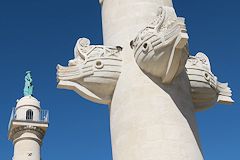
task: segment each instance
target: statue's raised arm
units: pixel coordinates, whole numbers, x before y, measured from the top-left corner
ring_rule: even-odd
[[[33,93],[33,83],[31,82],[33,82],[31,74],[31,72],[29,71],[26,72],[25,80],[24,95],[25,96],[31,96]]]

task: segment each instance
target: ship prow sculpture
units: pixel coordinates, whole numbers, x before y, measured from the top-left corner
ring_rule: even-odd
[[[74,59],[69,61],[68,67],[58,65],[57,70],[58,87],[73,90],[89,100],[98,103],[109,105],[112,152],[113,160],[203,160],[196,122],[195,116],[195,112],[204,110],[212,106],[216,103],[224,103],[229,104],[233,103],[231,90],[226,83],[219,83],[217,77],[212,73],[209,60],[205,54],[199,53],[195,56],[190,56],[188,45],[188,36],[184,18],[177,17],[172,4],[172,0],[99,0],[102,7],[103,34],[104,45],[90,45],[90,41],[84,37],[78,40],[74,50]]]
[[[64,67],[60,65],[57,66],[57,71],[58,87],[61,88],[70,89],[75,91],[82,96],[97,103],[109,104],[117,81],[119,76],[121,72],[122,61],[121,56],[121,52],[122,48],[119,46],[114,47],[110,47],[99,45],[90,45],[90,40],[85,38],[80,38],[77,42],[74,50],[74,54],[75,58],[69,61],[68,67]]]
[[[183,70],[187,59],[189,54],[188,51],[188,35],[186,31],[185,21],[184,18],[177,17],[175,11],[172,7],[168,7],[159,7],[158,11],[156,16],[150,24],[142,30],[141,30],[137,36],[130,44],[134,51],[134,56],[138,65],[142,70],[155,76],[161,78],[163,83],[171,83],[173,79],[179,75]]]
[[[213,106],[216,103],[228,104],[232,104],[234,102],[231,97],[232,96],[232,92],[230,88],[228,87],[228,83],[223,83],[219,82],[216,76],[212,73],[211,68],[210,62],[207,56],[203,53],[199,52],[194,56],[190,56],[188,60],[187,59],[186,67],[189,80],[190,81],[192,98],[194,104],[197,111],[200,111],[208,108]]]

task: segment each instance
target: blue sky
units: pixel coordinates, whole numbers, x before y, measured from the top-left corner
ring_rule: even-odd
[[[109,112],[107,106],[95,104],[82,98],[72,91],[56,89],[56,65],[59,63],[66,66],[68,60],[73,57],[73,48],[78,37],[88,37],[94,44],[102,44],[101,11],[97,0],[70,0],[66,1],[54,0],[0,0],[0,71],[1,75],[0,82],[0,160],[8,160],[12,158],[13,152],[13,147],[11,142],[7,138],[7,128],[12,106],[14,107],[17,99],[23,97],[24,75],[26,70],[31,70],[35,87],[34,94],[41,102],[42,108],[50,110],[50,126],[45,137],[42,149],[42,160],[64,160],[68,159],[81,160],[111,160],[111,146],[109,126]],[[233,106],[218,105],[204,112],[197,113],[197,118],[203,151],[206,160],[240,160],[240,122],[239,93],[240,85],[239,80],[240,38],[240,23],[239,18],[240,14],[239,9],[240,3],[236,0],[220,0],[216,1],[204,0],[199,1],[185,0],[174,1],[176,11],[179,16],[185,16],[190,38],[190,48],[191,54],[201,51],[207,54],[212,65],[212,70],[222,82],[228,82],[233,91],[233,97],[236,102]]]

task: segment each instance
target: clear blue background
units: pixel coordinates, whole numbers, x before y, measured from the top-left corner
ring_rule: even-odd
[[[35,88],[34,94],[41,102],[42,108],[50,110],[50,126],[45,137],[42,149],[42,160],[111,160],[111,146],[109,126],[109,112],[107,106],[99,105],[90,102],[82,98],[72,91],[56,89],[56,65],[59,63],[66,66],[68,60],[73,58],[73,48],[78,37],[89,37],[94,44],[102,44],[101,11],[97,0],[70,0],[66,1],[54,0],[0,0],[0,120],[0,160],[11,160],[13,153],[13,148],[12,144],[7,137],[8,132],[7,128],[11,110],[16,105],[16,99],[21,98],[24,82],[24,75],[26,70],[31,70],[33,75]],[[205,52],[209,57],[212,64],[212,69],[221,82],[228,81],[232,89],[236,103],[231,106],[218,105],[204,112],[197,113],[197,118],[203,151],[206,160],[240,160],[240,112],[239,103],[240,43],[240,2],[237,0],[175,0],[175,8],[179,16],[184,16],[186,19],[188,30],[190,37],[190,46],[191,54],[201,51]]]

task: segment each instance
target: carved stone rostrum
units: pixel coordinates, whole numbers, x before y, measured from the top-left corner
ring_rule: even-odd
[[[85,38],[80,38],[77,42],[74,50],[74,54],[75,58],[69,61],[68,67],[64,67],[58,64],[57,71],[58,87],[61,88],[73,90],[75,91],[87,99],[97,103],[106,104],[110,104],[112,96],[116,83],[121,72],[122,60],[121,56],[121,52],[122,48],[118,46],[116,47],[107,46],[99,45],[90,45],[90,41]]]
[[[177,17],[174,8],[165,6],[159,8],[157,15],[149,25],[139,32],[137,36],[130,44],[134,51],[134,56],[137,63],[142,70],[155,76],[161,78],[163,83],[171,83],[173,79],[183,71],[188,55],[189,55],[187,42],[188,40],[188,36],[185,25],[184,18]]]
[[[163,83],[169,83],[179,74],[183,71],[188,55],[187,41],[188,37],[185,26],[184,18],[178,18],[173,7],[168,7],[159,7],[157,15],[147,27],[140,31],[137,37],[130,43],[132,48],[133,48],[136,61],[140,68],[144,71],[160,78],[161,78]],[[117,81],[121,72],[122,61],[121,54],[122,47],[117,47],[98,45],[90,45],[90,41],[85,38],[80,38],[77,42],[74,51],[75,58],[69,61],[68,67],[64,67],[58,64],[57,70],[58,88],[70,89],[75,91],[87,99],[97,103],[106,104],[110,103]]]
[[[188,77],[190,82],[191,88],[192,99],[196,109],[196,111],[200,111],[208,108],[213,106],[216,102],[226,104],[231,104],[234,102],[231,97],[232,96],[232,92],[230,88],[228,87],[228,83],[222,83],[218,82],[217,77],[212,73],[209,59],[208,58],[204,53],[199,52],[194,56],[190,56],[188,60],[187,61],[186,66]]]

